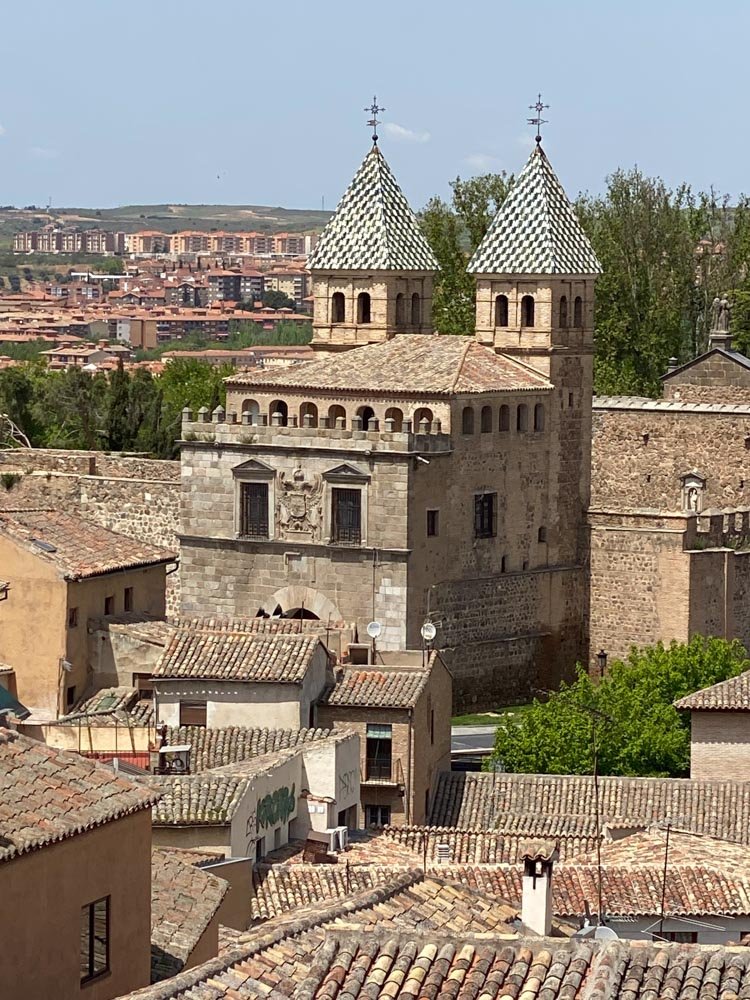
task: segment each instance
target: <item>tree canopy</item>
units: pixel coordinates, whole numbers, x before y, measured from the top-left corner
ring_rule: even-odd
[[[634,648],[624,661],[613,661],[606,676],[598,682],[581,668],[574,683],[564,684],[545,701],[535,700],[531,708],[520,715],[519,722],[498,727],[493,763],[499,763],[508,772],[592,774],[594,735],[598,749],[598,773],[607,775],[682,776],[689,774],[690,756],[689,712],[679,712],[672,703],[679,698],[750,669],[746,651],[739,642],[696,636],[687,644],[657,645],[639,650]]]

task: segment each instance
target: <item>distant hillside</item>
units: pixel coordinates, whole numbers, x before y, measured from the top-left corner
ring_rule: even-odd
[[[188,205],[165,204],[161,205],[135,205],[106,209],[76,208],[52,208],[49,212],[42,208],[19,209],[0,207],[0,245],[7,246],[14,233],[37,228],[51,222],[88,228],[103,228],[117,231],[132,232],[145,228],[173,232],[188,229],[203,231],[218,230],[234,231],[247,230],[266,232],[303,232],[321,229],[330,216],[329,212],[310,210],[248,205]]]

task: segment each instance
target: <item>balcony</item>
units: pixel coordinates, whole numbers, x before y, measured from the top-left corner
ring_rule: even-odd
[[[361,775],[361,784],[404,788],[405,784],[401,759],[389,760],[366,758],[364,774]]]

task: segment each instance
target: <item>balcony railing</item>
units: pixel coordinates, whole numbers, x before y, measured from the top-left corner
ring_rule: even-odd
[[[404,785],[403,769],[400,758],[389,761],[367,758],[365,764],[365,770],[364,775],[361,779],[362,783],[390,785]]]

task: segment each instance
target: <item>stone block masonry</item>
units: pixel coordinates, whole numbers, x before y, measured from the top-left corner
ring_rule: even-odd
[[[180,463],[133,456],[105,455],[104,453],[37,449],[10,449],[0,452],[0,509],[35,506],[70,510],[120,534],[177,550],[178,546],[180,487]],[[180,591],[179,572],[167,576],[167,610],[170,615],[179,612]]]

